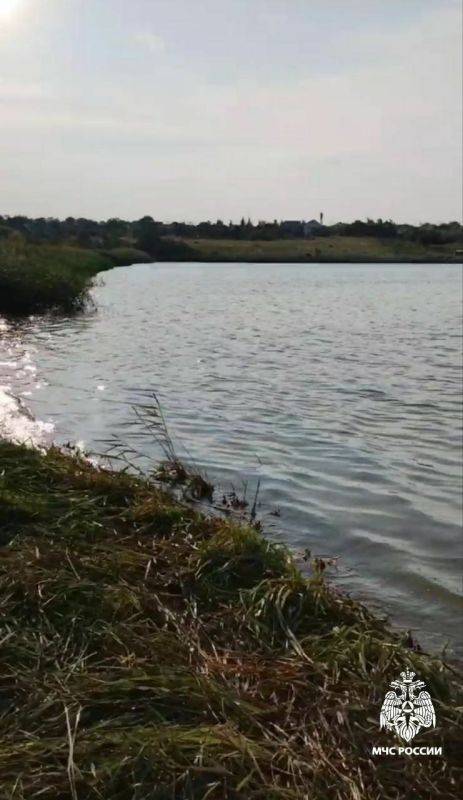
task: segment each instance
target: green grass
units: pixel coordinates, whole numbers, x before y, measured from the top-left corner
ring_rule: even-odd
[[[264,539],[254,528],[228,520],[207,518],[146,480],[97,468],[80,459],[53,449],[44,453],[0,441],[0,797],[4,800],[181,800],[363,800],[460,797],[462,727],[456,710],[463,698],[443,662],[411,650],[381,621],[360,605],[330,589],[316,569],[310,581],[303,578],[287,552]],[[371,745],[397,743],[393,735],[378,731],[379,708],[389,684],[408,665],[428,684],[436,708],[438,728],[418,736],[414,743],[444,746],[444,757],[371,757]]]
[[[100,251],[68,246],[29,245],[15,239],[0,243],[0,312],[9,314],[20,315],[52,310],[69,311],[80,309],[85,305],[94,276],[98,273],[113,267],[153,261],[148,254],[134,248],[121,247],[106,251]]]
[[[218,239],[184,239],[185,243],[189,245],[195,254],[198,261],[299,262],[395,262],[424,261],[433,262],[448,261],[455,262],[459,260],[455,255],[455,244],[427,246],[404,240],[380,240],[370,237],[355,237],[333,236],[310,239],[284,239],[269,241],[256,240],[256,241]]]
[[[82,307],[85,302],[87,291],[95,274],[112,266],[113,262],[108,256],[95,251],[69,247],[38,245],[27,245],[21,242],[0,242],[0,312],[12,314],[28,314],[53,309],[57,309],[66,311]]]

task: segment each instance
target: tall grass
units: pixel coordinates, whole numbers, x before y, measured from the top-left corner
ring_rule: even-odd
[[[303,579],[286,550],[267,542],[254,528],[228,520],[206,518],[145,479],[105,470],[51,448],[46,454],[0,441],[0,772],[0,797],[9,800],[147,800],[313,800],[363,800],[460,797],[462,726],[456,709],[462,705],[462,694],[454,674],[439,660],[414,651],[368,610],[328,588],[315,564],[312,579]],[[379,710],[390,681],[408,666],[426,681],[436,707],[438,728],[419,737],[419,744],[443,745],[443,757],[371,757],[371,745],[396,743],[392,735],[378,731]]]
[[[0,243],[0,312],[11,314],[27,314],[52,309],[68,311],[84,305],[92,277],[98,272],[113,265],[109,257],[97,252],[77,248],[39,245],[29,245],[14,240]]]

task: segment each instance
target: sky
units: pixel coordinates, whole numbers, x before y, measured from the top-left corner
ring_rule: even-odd
[[[0,0],[0,214],[136,219],[146,214],[165,221],[238,220],[309,219],[324,211],[326,223],[370,217],[413,223],[462,220],[461,129],[462,125],[461,0],[239,0]]]

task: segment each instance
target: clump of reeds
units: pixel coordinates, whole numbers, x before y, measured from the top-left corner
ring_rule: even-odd
[[[98,272],[113,265],[108,257],[90,250],[62,246],[28,245],[20,239],[14,238],[0,243],[0,312],[8,314],[20,315],[52,310],[69,311],[82,308],[86,302],[88,290],[92,277]]]
[[[194,499],[204,499],[212,500],[214,489],[213,485],[192,462],[189,466],[179,458],[172,438],[169,432],[159,399],[153,391],[149,404],[137,406],[136,411],[140,424],[153,438],[160,448],[164,455],[164,459],[157,467],[154,473],[155,479],[171,485],[183,487],[187,495]]]
[[[461,797],[462,725],[456,710],[463,703],[457,680],[441,661],[410,650],[382,622],[358,604],[328,587],[318,569],[309,581],[300,575],[287,551],[265,540],[254,528],[230,520],[206,518],[148,480],[100,468],[52,448],[47,454],[0,442],[0,614],[0,796],[9,800],[134,800],[180,798],[195,800],[352,800]],[[379,708],[390,681],[408,665],[426,682],[435,704],[439,727],[420,736],[420,743],[443,745],[443,757],[371,757],[372,744],[395,744],[393,735],[378,731]]]

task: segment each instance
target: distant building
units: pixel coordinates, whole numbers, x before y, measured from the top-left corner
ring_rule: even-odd
[[[304,222],[299,220],[287,220],[281,222],[280,227],[281,232],[285,234],[297,236],[303,234]]]
[[[314,219],[303,223],[303,233],[305,237],[309,237],[317,235],[324,226],[318,221]]]

